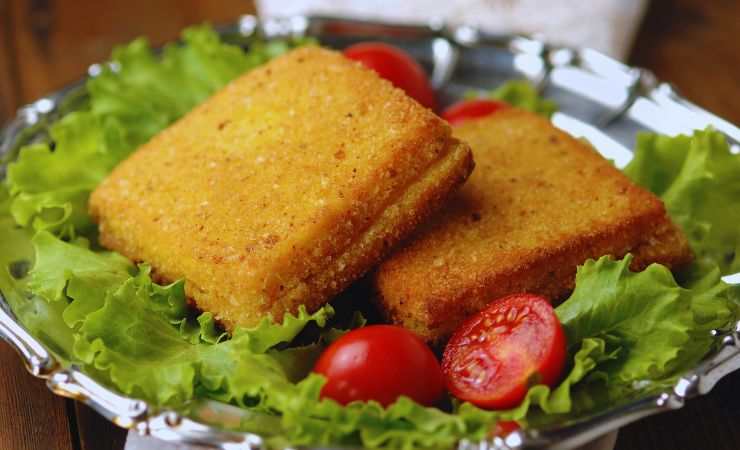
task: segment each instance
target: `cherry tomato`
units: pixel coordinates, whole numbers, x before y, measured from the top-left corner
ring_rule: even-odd
[[[494,113],[503,109],[509,108],[510,105],[502,101],[486,99],[472,99],[458,102],[449,107],[442,112],[441,117],[446,120],[451,124],[458,124],[467,120],[483,117]]]
[[[564,333],[551,305],[545,297],[529,294],[514,294],[492,302],[488,307],[465,322],[455,333],[445,348],[442,365],[448,390],[456,397],[484,408],[505,409],[517,406],[523,399],[529,387],[535,384],[544,384],[552,387],[558,382],[566,361],[566,342]]]
[[[435,403],[444,392],[444,382],[440,366],[436,358],[427,345],[415,334],[403,328],[389,325],[374,325],[357,329],[346,334],[336,341],[322,354],[314,367],[314,371],[327,377],[327,382],[322,389],[321,396],[331,398],[342,404],[346,404],[356,400],[374,400],[385,406],[392,404],[399,396],[404,395],[421,404],[429,406]]]
[[[498,421],[495,426],[492,432],[492,436],[497,436],[504,437],[516,430],[520,429],[519,424],[515,421]]]
[[[401,49],[387,44],[375,42],[364,42],[350,46],[344,50],[344,55],[349,58],[358,61],[367,67],[377,72],[379,76],[389,81],[397,87],[403,90],[422,105],[431,109],[435,108],[434,92],[422,67],[411,57]]]

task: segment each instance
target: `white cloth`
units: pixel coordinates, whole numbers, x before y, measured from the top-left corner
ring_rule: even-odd
[[[597,49],[619,59],[627,57],[648,0],[418,0],[257,0],[258,13],[264,17],[275,17],[302,14],[316,14],[380,20],[403,23],[427,23],[432,20],[442,20],[450,24],[468,24],[493,32],[516,32],[540,35],[551,42],[573,46],[585,46]],[[196,450],[195,447],[168,444],[130,432],[124,450]],[[588,447],[613,449],[616,433],[597,446]]]
[[[265,17],[286,16],[298,14],[316,14],[409,23],[426,23],[432,20],[442,20],[450,24],[468,24],[493,32],[515,32],[541,35],[550,42],[574,46],[586,46],[599,50],[619,59],[627,56],[647,5],[647,0],[423,0],[399,1],[395,0],[257,0],[258,13]]]

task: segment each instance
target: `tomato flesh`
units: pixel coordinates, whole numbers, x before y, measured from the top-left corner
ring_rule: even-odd
[[[423,69],[414,59],[401,49],[387,44],[376,42],[364,42],[350,46],[344,50],[344,55],[349,58],[358,61],[365,66],[375,71],[381,77],[389,81],[397,87],[403,90],[422,105],[431,109],[435,109],[436,104],[433,90]]]
[[[523,399],[529,387],[535,384],[543,384],[553,387],[559,380],[566,361],[566,341],[564,333],[551,305],[545,297],[529,294],[514,294],[492,302],[488,307],[465,322],[455,333],[445,348],[442,365],[448,390],[458,398],[487,409],[505,409],[517,406]]]
[[[330,345],[320,357],[313,370],[325,376],[328,380],[321,390],[321,398],[331,398],[344,405],[357,400],[365,401],[374,400],[387,407],[404,394],[422,405],[432,406],[444,393],[444,382],[440,365],[429,347],[415,334],[403,328],[389,325],[373,325],[351,331]]]
[[[445,109],[441,115],[442,118],[446,120],[451,124],[457,124],[469,120],[487,116],[501,110],[509,108],[510,105],[501,101],[485,99],[473,99],[458,102]]]

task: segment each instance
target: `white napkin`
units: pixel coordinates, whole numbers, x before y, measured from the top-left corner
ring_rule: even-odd
[[[317,14],[389,21],[404,23],[426,23],[432,20],[443,20],[451,25],[468,24],[493,32],[520,32],[540,35],[551,42],[574,46],[585,46],[597,49],[619,59],[627,56],[647,4],[646,0],[435,0],[257,0],[258,13],[265,18],[301,14]],[[168,444],[152,438],[138,436],[132,430],[128,437],[125,450],[198,450],[194,447]],[[600,448],[614,448],[615,433],[602,443]]]
[[[619,59],[627,56],[647,4],[647,0],[414,0],[407,1],[388,0],[257,0],[258,11],[261,16],[266,17],[313,13],[317,14],[410,23],[423,23],[440,19],[450,24],[468,24],[493,32],[517,32],[541,35],[551,42],[573,46],[587,46],[599,50]]]

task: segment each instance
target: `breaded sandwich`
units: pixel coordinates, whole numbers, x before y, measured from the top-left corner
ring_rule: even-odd
[[[418,233],[408,245],[396,252],[378,268],[374,281],[380,308],[389,320],[413,330],[430,342],[443,342],[463,320],[497,298],[511,293],[526,292],[544,295],[555,301],[562,300],[574,287],[576,268],[588,259],[608,255],[619,258],[630,252],[634,255],[633,270],[655,262],[675,268],[689,262],[691,255],[686,239],[669,218],[661,201],[651,193],[637,186],[587,144],[555,128],[545,119],[528,112],[512,109],[488,117],[463,123],[453,133],[471,145],[477,167],[464,187],[454,196],[449,205]]]
[[[470,147],[452,137],[450,126],[373,72],[333,51],[310,47],[292,51],[240,77],[136,151],[113,171],[91,196],[90,211],[99,224],[101,244],[134,260],[149,263],[161,281],[184,279],[186,293],[203,311],[210,311],[230,330],[239,325],[250,327],[269,315],[280,322],[286,312],[295,313],[301,304],[314,311],[380,261],[390,248],[411,232],[467,178],[473,167]]]

